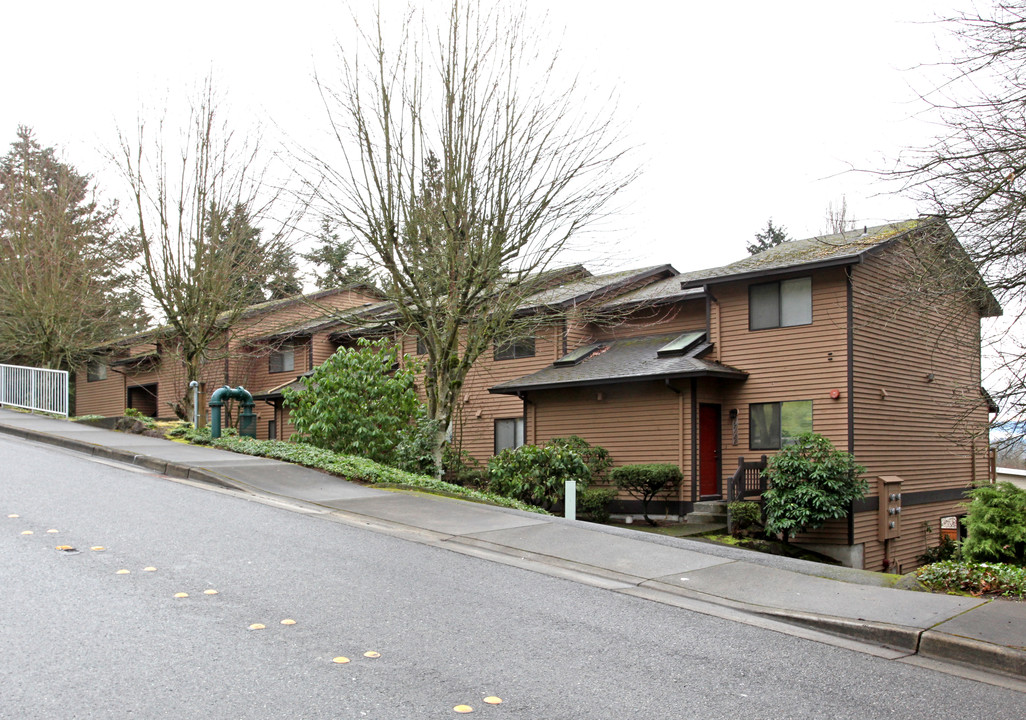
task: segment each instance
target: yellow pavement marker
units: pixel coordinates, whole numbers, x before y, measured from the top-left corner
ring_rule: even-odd
[[[8,514],[7,517],[13,519],[14,519],[21,517],[17,514]]]
[[[373,651],[369,651],[364,653],[364,657],[371,658],[377,658],[381,657],[380,653]]]
[[[189,597],[188,593],[180,592],[173,595],[174,598],[185,598]]]
[[[148,566],[144,568],[143,569],[144,572],[155,572],[156,568],[152,566]]]
[[[483,702],[488,704],[497,705],[502,703],[502,700],[499,698],[494,696],[484,697]]]
[[[208,589],[204,591],[204,594],[209,595],[214,595],[218,594],[218,591],[214,589]]]
[[[338,664],[346,664],[350,662],[349,658],[342,656],[333,658],[332,662]]]
[[[29,530],[26,530],[21,532],[21,535],[30,535],[34,534],[33,531]]]
[[[251,624],[248,628],[250,630],[260,630],[265,629],[265,625],[258,623],[253,623],[255,624]]]
[[[116,573],[116,574],[123,575],[130,574],[131,571],[127,569],[119,569]]]
[[[57,529],[48,529],[46,532],[50,534],[55,534],[59,532]]]
[[[469,713],[473,712],[473,708],[468,705],[457,705],[452,709],[457,713],[466,714],[464,713]]]
[[[296,621],[292,619],[284,619],[280,621],[280,624],[285,625],[292,625],[296,624]]]
[[[67,551],[74,550],[74,547],[69,545],[60,545],[55,547],[55,549],[62,551]]]
[[[92,551],[104,551],[106,548],[103,546],[91,546],[90,549]]]

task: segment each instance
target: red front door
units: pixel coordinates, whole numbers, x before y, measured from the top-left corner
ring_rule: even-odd
[[[701,497],[721,495],[720,484],[720,446],[721,442],[720,423],[720,405],[701,404],[699,408],[699,484]]]

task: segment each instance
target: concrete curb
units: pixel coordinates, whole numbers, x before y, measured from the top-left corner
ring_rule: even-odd
[[[952,662],[993,671],[1020,678],[1026,678],[1026,649],[1020,649],[1004,646],[933,630],[927,630],[922,635],[918,652],[920,656]]]
[[[900,625],[836,617],[784,610],[754,609],[749,612],[788,623],[821,631],[831,634],[867,643],[881,645],[912,654],[916,654],[920,648],[921,629]]]
[[[224,477],[209,471],[123,450],[26,429],[0,425],[0,432],[9,435],[105,459],[134,465],[175,478],[192,480],[234,490],[249,490]]]

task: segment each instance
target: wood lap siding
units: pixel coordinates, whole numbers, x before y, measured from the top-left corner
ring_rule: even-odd
[[[847,287],[843,269],[819,271],[812,278],[813,323],[809,325],[749,331],[748,283],[739,283],[717,287],[714,292],[718,301],[714,317],[720,338],[718,362],[749,372],[749,377],[742,383],[723,382],[719,401],[722,405],[723,473],[728,478],[736,469],[739,457],[753,460],[764,454],[771,456],[775,451],[749,449],[749,404],[754,403],[811,400],[813,404],[813,430],[826,436],[840,449],[846,449],[848,432],[846,395],[847,381]],[[738,444],[733,446],[729,412],[738,409]],[[843,392],[839,400],[830,399],[832,388]],[[714,397],[703,395],[702,402],[717,402]]]
[[[897,475],[903,478],[902,494],[967,486],[973,481],[972,434],[977,434],[976,479],[986,478],[986,442],[987,410],[979,392],[980,364],[979,320],[977,311],[938,292],[941,288],[910,288],[908,278],[914,275],[907,250],[900,246],[870,256],[864,264],[854,267],[854,363],[855,453],[873,482],[880,475]],[[895,558],[908,567],[924,549],[924,522],[932,526],[931,546],[939,541],[938,523],[942,515],[955,514],[956,502],[903,507],[901,538],[892,542]],[[877,541],[876,513],[864,513],[871,521],[858,517],[856,542],[866,542],[866,568],[878,569],[883,561],[883,544]]]
[[[91,415],[118,416],[122,414],[125,408],[125,377],[116,368],[108,367],[107,378],[103,380],[88,382],[86,370],[81,370],[76,373],[75,382],[75,415]]]

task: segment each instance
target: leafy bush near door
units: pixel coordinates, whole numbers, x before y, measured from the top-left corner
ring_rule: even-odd
[[[835,449],[828,439],[816,433],[801,433],[770,460],[764,473],[769,481],[769,488],[763,495],[767,532],[774,534],[782,533],[785,539],[801,531],[817,529],[829,520],[844,516],[851,502],[863,498],[869,487],[862,476],[866,468],[856,463],[852,455]]]

